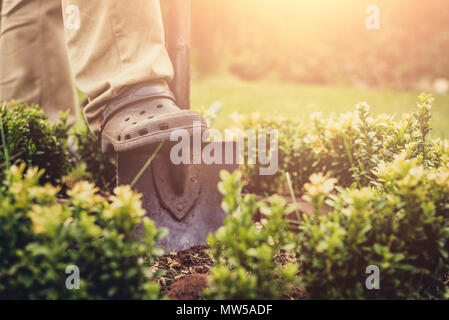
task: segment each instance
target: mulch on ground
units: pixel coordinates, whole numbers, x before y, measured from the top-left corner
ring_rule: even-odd
[[[157,259],[151,267],[153,272],[160,271],[160,270],[164,271],[164,275],[159,279],[159,283],[163,292],[166,293],[169,289],[170,285],[176,281],[190,275],[203,275],[208,274],[211,267],[215,264],[207,251],[211,249],[207,246],[196,246],[180,252],[172,252]]]
[[[157,259],[151,267],[153,272],[164,271],[164,275],[159,280],[162,292],[167,295],[170,299],[183,300],[199,300],[203,291],[207,288],[210,277],[210,269],[215,265],[209,253],[210,247],[206,246],[198,246],[176,253],[174,252],[167,254]],[[285,296],[290,300],[302,300],[306,298],[306,293],[304,288],[295,288]],[[276,255],[275,260],[279,264],[283,265],[290,262],[294,262],[294,257],[283,250]]]

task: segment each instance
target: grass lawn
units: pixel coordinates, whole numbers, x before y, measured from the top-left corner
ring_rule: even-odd
[[[366,101],[371,107],[374,114],[384,113],[395,114],[399,117],[403,113],[416,110],[416,103],[419,92],[403,92],[381,89],[358,89],[349,87],[309,85],[289,83],[282,83],[270,80],[255,82],[247,82],[231,77],[218,77],[193,80],[191,96],[193,108],[210,105],[215,101],[222,101],[223,107],[213,126],[221,130],[227,127],[232,123],[228,115],[235,111],[244,114],[259,111],[269,114],[280,114],[285,116],[302,118],[306,125],[309,120],[309,114],[316,112],[321,112],[325,115],[333,112],[337,113],[353,110],[356,103]],[[449,138],[449,95],[435,95],[435,100],[432,111],[434,128],[433,136],[437,136]]]

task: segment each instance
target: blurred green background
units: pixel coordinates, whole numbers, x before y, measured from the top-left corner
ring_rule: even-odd
[[[415,109],[416,95],[423,91],[436,94],[434,113],[435,135],[449,136],[449,0],[443,0],[367,0],[244,0],[234,1],[212,0],[192,0],[192,105],[196,107],[209,105],[217,100],[223,102],[223,109],[214,126],[222,129],[230,125],[229,114],[235,111],[246,113],[254,111],[302,117],[306,123],[311,112],[341,112],[351,110],[357,102],[366,101],[372,106],[374,112],[404,113]],[[369,30],[365,27],[369,14],[365,11],[370,4],[380,8],[380,30]]]

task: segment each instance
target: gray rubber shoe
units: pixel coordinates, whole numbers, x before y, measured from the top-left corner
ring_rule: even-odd
[[[174,97],[170,90],[163,86],[157,85],[143,85],[126,91],[117,97],[106,106],[103,116],[103,120],[101,134],[101,143],[103,153],[108,154],[117,153],[134,150],[160,142],[169,140],[173,130],[182,129],[187,130],[192,136],[193,132],[194,124],[201,126],[201,132],[207,129],[206,122],[199,112],[190,110],[181,110],[177,105]]]

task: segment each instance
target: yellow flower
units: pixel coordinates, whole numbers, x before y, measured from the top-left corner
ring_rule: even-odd
[[[343,194],[344,199],[348,204],[353,205],[357,211],[359,211],[365,208],[366,208],[367,204],[374,198],[374,191],[368,188],[364,187],[365,188],[359,189],[349,190],[349,191]]]
[[[383,161],[379,163],[377,167],[373,170],[376,176],[380,177],[384,177],[388,174],[389,170],[389,169],[384,161]]]
[[[333,191],[337,182],[337,179],[328,177],[330,175],[323,175],[321,172],[317,174],[312,174],[309,179],[311,183],[305,183],[304,187],[306,191],[305,199],[309,200],[315,198],[319,196],[328,194]]]
[[[13,177],[18,178],[16,177],[21,178],[21,176],[25,168],[25,163],[22,162],[19,166],[13,165],[10,167],[10,171]]]
[[[429,175],[429,179],[431,179],[435,181],[440,187],[448,186],[449,184],[449,169],[448,167],[444,167],[439,169],[437,169],[439,170]]]
[[[376,122],[380,124],[386,123],[390,123],[391,122],[393,117],[391,115],[384,113],[380,113],[376,118]]]
[[[98,189],[93,184],[86,181],[82,181],[75,184],[72,189],[67,192],[67,193],[71,198],[74,204],[81,207],[86,208],[90,207],[97,203],[101,202],[103,199],[101,196],[97,195]]]
[[[50,200],[50,202],[54,202],[56,196],[59,192],[60,191],[60,187],[55,187],[50,184],[46,184],[45,186],[41,187],[40,186],[30,187],[27,188],[28,197],[32,199],[36,199],[42,201],[46,200]]]
[[[109,218],[117,217],[125,215],[131,219],[136,221],[142,217],[147,213],[142,208],[141,195],[133,191],[130,186],[120,186],[114,189],[114,196],[111,196],[111,203],[110,207],[104,211],[105,218]]]
[[[32,220],[32,227],[33,231],[37,234],[41,234],[45,233],[50,235],[54,235],[60,227],[64,225],[64,220],[70,216],[70,212],[65,208],[58,204],[48,207],[38,205],[34,205],[28,213],[28,217]]]
[[[34,168],[29,168],[26,173],[25,176],[26,179],[30,180],[36,177],[39,171],[40,170],[36,167],[32,167]]]
[[[352,127],[355,120],[355,114],[352,112],[348,112],[341,114],[338,120],[340,127],[341,127],[345,128]]]
[[[31,219],[32,223],[32,227],[33,231],[37,234],[42,234],[44,231],[44,224],[41,213],[42,211],[42,207],[36,206],[32,208],[34,209],[28,213],[28,217]]]

